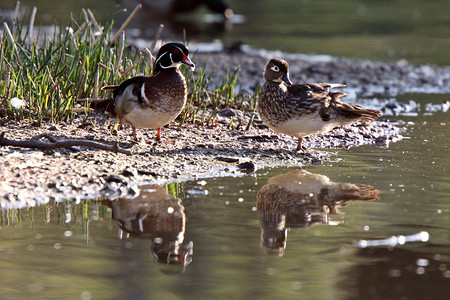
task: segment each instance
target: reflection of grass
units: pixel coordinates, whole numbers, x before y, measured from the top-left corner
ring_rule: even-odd
[[[184,197],[184,186],[183,184],[178,182],[173,182],[175,183],[170,183],[166,185],[165,185],[167,193],[177,198],[180,198]]]
[[[56,202],[52,201],[32,207],[18,209],[18,208],[5,209],[1,210],[0,219],[0,226],[5,227],[14,226],[23,223],[32,226],[42,224],[67,224],[69,227],[76,223],[81,225],[84,231],[85,231],[88,221],[103,219],[111,219],[111,210],[99,199],[93,199],[91,200],[83,200],[75,204],[70,201]]]
[[[67,27],[55,24],[52,28],[33,28],[34,12],[30,16],[31,22],[25,25],[25,18],[20,20],[15,16],[12,24],[3,23],[3,32],[0,42],[0,99],[5,105],[0,111],[16,119],[27,118],[38,123],[45,119],[52,121],[71,121],[75,113],[88,113],[89,101],[82,105],[79,99],[92,99],[109,97],[109,94],[99,95],[99,88],[104,85],[117,84],[132,76],[151,73],[151,66],[154,58],[150,49],[140,52],[132,47],[126,47],[125,35],[113,35],[113,20],[103,26],[99,25],[91,11],[83,10],[79,21],[72,17]],[[227,74],[220,86],[210,89],[209,82],[210,76],[200,69],[195,78],[191,73],[185,72],[189,90],[188,106],[180,116],[180,126],[185,122],[194,122],[202,124],[210,124],[216,110],[226,106],[252,111],[254,103],[248,105],[245,96],[235,93],[235,88],[238,70]],[[14,98],[19,98],[18,104],[10,101]]]

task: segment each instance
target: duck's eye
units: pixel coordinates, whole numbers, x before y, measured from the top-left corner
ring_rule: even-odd
[[[174,54],[178,54],[179,53],[179,49],[174,49],[173,52]]]
[[[276,66],[272,66],[271,69],[271,70],[275,72],[279,72],[280,71],[279,67],[275,65]]]

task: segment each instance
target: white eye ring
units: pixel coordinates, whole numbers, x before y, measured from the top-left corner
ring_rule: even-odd
[[[278,66],[275,65],[271,67],[271,70],[275,72],[279,72],[280,70]]]

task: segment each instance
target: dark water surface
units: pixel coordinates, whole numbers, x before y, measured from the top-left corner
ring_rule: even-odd
[[[384,149],[373,145],[337,151],[333,161],[320,166],[307,166],[302,170],[294,168],[265,169],[237,178],[213,178],[158,187],[149,187],[135,200],[96,201],[50,204],[26,209],[1,211],[0,246],[0,289],[3,299],[298,299],[450,299],[450,187],[449,122],[448,113],[439,112],[428,114],[421,111],[418,117],[390,117],[405,121],[407,138]],[[443,95],[407,95],[416,101],[440,103]]]

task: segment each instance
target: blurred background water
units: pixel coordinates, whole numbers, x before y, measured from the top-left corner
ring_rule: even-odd
[[[425,94],[409,94],[395,96],[397,101],[414,101],[422,106],[416,114],[385,117],[389,119],[403,121],[406,138],[383,149],[371,145],[345,150],[334,150],[333,160],[318,166],[308,166],[301,170],[294,168],[265,169],[238,178],[214,178],[147,188],[138,199],[109,201],[105,199],[76,203],[51,203],[37,207],[0,211],[0,292],[3,299],[223,299],[450,299],[450,170],[448,113],[425,111],[426,103],[439,104],[449,99],[447,95]],[[245,1],[229,0],[234,16],[226,22],[203,6],[192,14],[178,15],[171,19],[156,16],[150,11],[140,13],[129,34],[151,40],[160,22],[167,25],[163,39],[182,39],[182,28],[186,28],[188,40],[207,42],[219,39],[228,44],[240,41],[253,47],[297,53],[313,53],[388,61],[406,59],[411,62],[448,65],[450,44],[450,1],[374,1],[366,0],[328,1]],[[38,22],[51,25],[55,17],[61,24],[69,21],[71,11],[77,14],[83,8],[91,8],[99,19],[113,15],[124,20],[129,13],[120,12],[124,5],[133,8],[136,3],[119,4],[113,1],[39,1],[23,0],[22,7],[38,6]],[[6,19],[16,1],[1,1],[2,17]],[[343,190],[362,189],[350,194],[336,191]],[[380,245],[370,247],[376,240]]]
[[[224,0],[234,12],[234,16],[227,20],[217,15],[204,4],[189,13],[181,13],[169,18],[161,12],[163,7],[177,0],[145,0],[141,1],[87,0],[74,1],[69,0],[45,1],[21,0],[22,7],[28,7],[29,12],[34,5],[38,7],[37,24],[53,24],[54,19],[67,24],[70,18],[71,11],[78,20],[82,8],[90,8],[101,21],[112,16],[119,21],[125,19],[138,2],[142,2],[144,6],[131,26],[140,30],[129,34],[148,39],[153,39],[160,23],[167,25],[162,38],[183,40],[183,29],[186,29],[187,39],[203,42],[210,42],[218,38],[226,44],[240,42],[258,48],[296,53],[311,53],[389,61],[404,59],[414,63],[433,63],[443,65],[449,64],[450,34],[450,2],[445,0],[424,1],[418,0],[384,0],[380,1],[364,0],[350,0],[346,1],[332,0],[280,0],[276,1],[262,0],[239,1],[235,0]],[[15,0],[5,0],[0,5],[4,19],[15,5]],[[221,0],[191,0],[189,2],[218,2]],[[122,8],[127,8],[129,12],[123,13]]]

